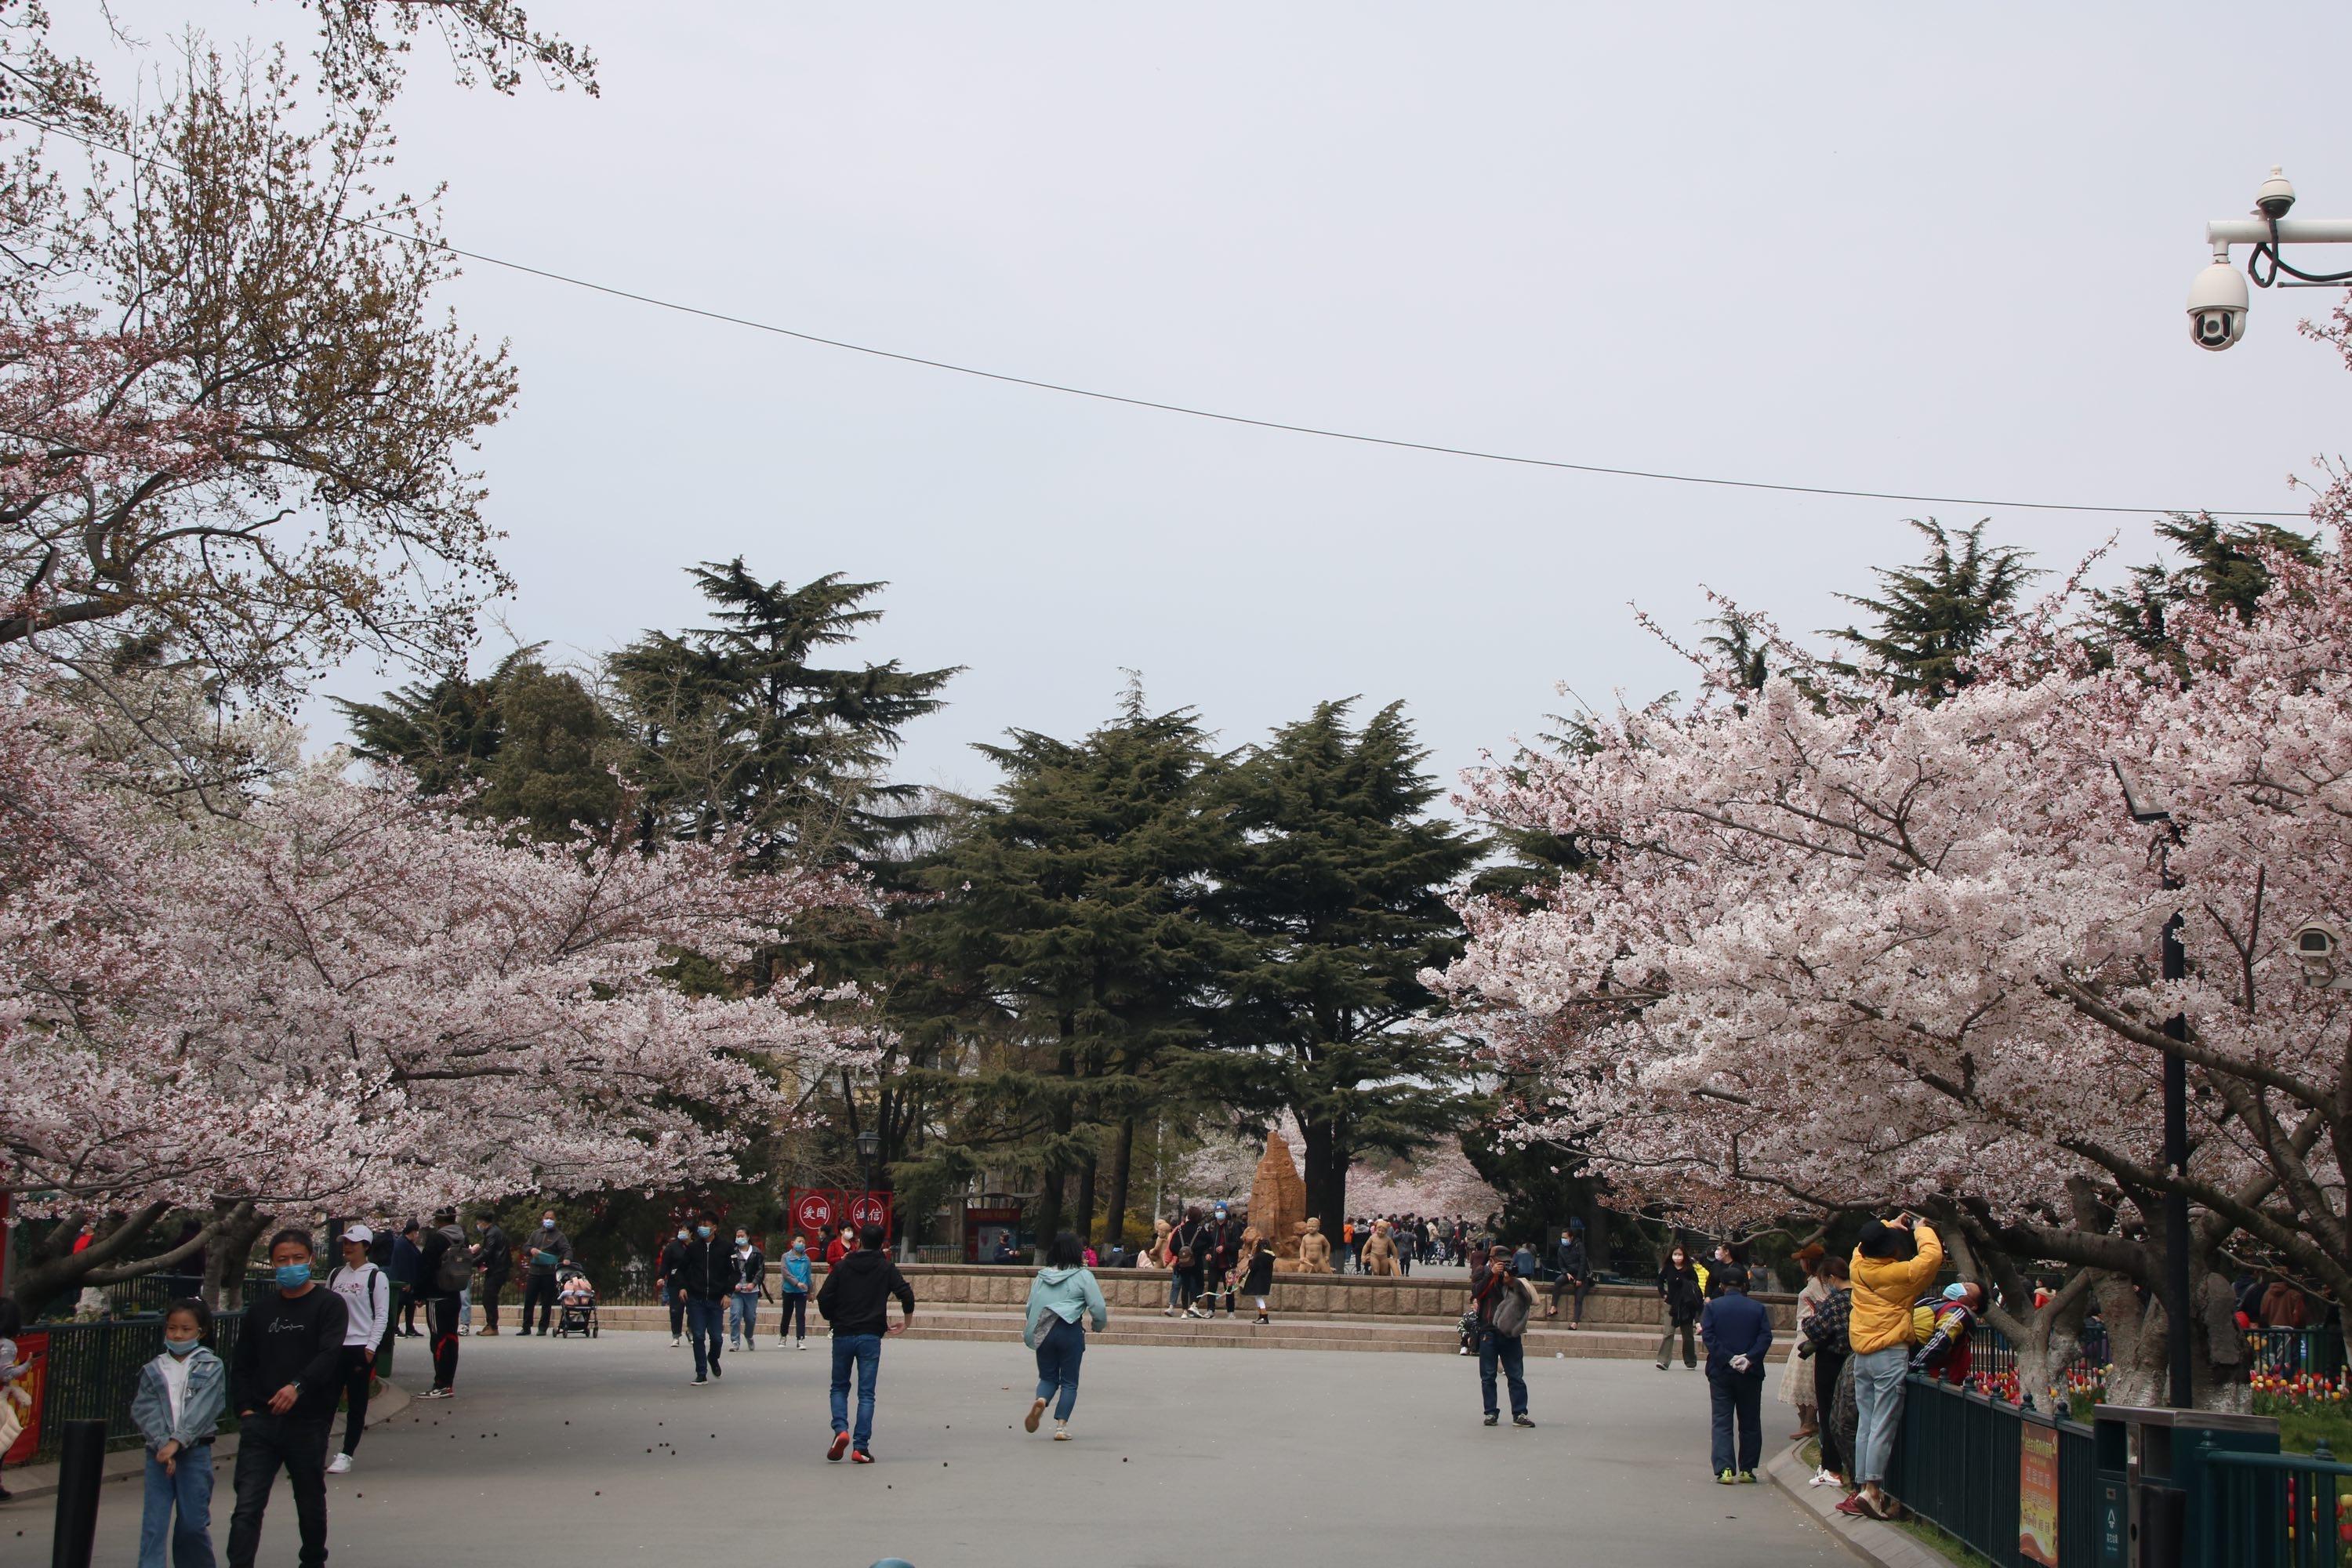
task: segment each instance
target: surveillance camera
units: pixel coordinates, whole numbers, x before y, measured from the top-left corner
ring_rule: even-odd
[[[2256,200],[2256,211],[2263,216],[2274,221],[2284,216],[2295,203],[2295,195],[2293,186],[2284,177],[2280,166],[2273,166],[2269,177],[2259,186]]]
[[[2192,287],[2187,307],[2191,324],[2193,340],[2202,348],[2221,351],[2238,342],[2243,335],[2249,303],[2249,294],[2244,278],[2224,260],[2216,260],[2200,274]]]
[[[2291,947],[2302,969],[2306,985],[2335,990],[2352,990],[2352,971],[2341,963],[2347,943],[2343,931],[2332,924],[2311,921],[2294,931]]]

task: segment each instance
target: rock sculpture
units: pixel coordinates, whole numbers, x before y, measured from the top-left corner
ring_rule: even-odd
[[[1318,1217],[1307,1217],[1298,1228],[1297,1267],[1300,1272],[1329,1273],[1330,1241],[1321,1234]]]
[[[1275,1243],[1278,1267],[1290,1267],[1297,1261],[1299,1222],[1306,1217],[1304,1184],[1295,1165],[1288,1144],[1278,1131],[1269,1131],[1265,1152],[1254,1173],[1248,1209],[1249,1221]]]

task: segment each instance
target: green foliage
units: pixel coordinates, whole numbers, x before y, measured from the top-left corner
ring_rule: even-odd
[[[2095,652],[2105,653],[2125,645],[2164,656],[2187,673],[2169,626],[2171,614],[2184,605],[2200,604],[2248,618],[2272,580],[2263,557],[2273,553],[2306,564],[2317,562],[2318,549],[2315,538],[2269,523],[2222,523],[2208,514],[2178,514],[2157,525],[2157,531],[2180,559],[2177,566],[2159,562],[2134,568],[2126,588],[2095,594],[2089,641]]]
[[[1478,840],[1454,825],[1425,815],[1441,792],[1423,769],[1427,759],[1397,702],[1351,728],[1352,700],[1327,701],[1248,752],[1221,779],[1217,799],[1236,837],[1209,908],[1217,921],[1247,940],[1222,982],[1229,998],[1219,1031],[1234,1054],[1220,1073],[1228,1099],[1297,1115],[1308,1208],[1337,1222],[1344,1214],[1348,1166],[1360,1152],[1407,1153],[1462,1124],[1465,1103],[1456,1090],[1465,1073],[1458,1043],[1436,1018],[1436,1001],[1417,976],[1457,954],[1462,932],[1445,895],[1483,853]]]
[[[881,776],[907,724],[943,705],[938,693],[959,669],[909,671],[897,661],[834,669],[811,662],[824,650],[850,642],[883,614],[866,603],[885,585],[828,574],[800,587],[758,581],[739,559],[693,569],[718,625],[681,634],[653,631],[610,659],[624,722],[635,746],[632,771],[647,789],[646,831],[701,839],[728,826],[749,832],[759,855],[778,858],[788,851],[831,861],[872,859],[887,840],[914,826],[908,809],[921,792]]]
[[[1851,626],[1827,634],[1857,648],[1864,658],[1842,669],[1888,679],[1897,692],[1953,690],[1969,679],[1962,662],[1989,646],[2011,620],[2018,595],[2037,572],[2025,564],[2030,552],[2014,546],[1988,546],[1982,542],[1987,521],[1955,531],[1931,519],[1909,522],[1930,543],[1927,556],[1916,566],[1874,569],[1881,584],[1877,595],[1837,595],[1875,616],[1876,628],[1867,633]]]

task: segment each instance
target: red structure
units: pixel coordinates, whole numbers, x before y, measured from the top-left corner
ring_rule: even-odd
[[[880,1223],[887,1236],[895,1235],[894,1194],[885,1191],[855,1192],[834,1188],[793,1188],[785,1194],[789,1230],[810,1240],[811,1250],[822,1254],[825,1238],[844,1224]]]

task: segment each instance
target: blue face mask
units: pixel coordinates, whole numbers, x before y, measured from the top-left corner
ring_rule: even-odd
[[[542,1228],[552,1230],[555,1226],[555,1220],[551,1218],[543,1218],[541,1222]]]
[[[1957,1302],[1964,1300],[1968,1292],[1967,1285],[1957,1282],[1944,1289],[1943,1295],[1944,1300]]]
[[[282,1289],[298,1290],[311,1281],[311,1267],[307,1262],[275,1266],[274,1274],[276,1284]]]
[[[176,1358],[184,1358],[193,1352],[201,1342],[198,1339],[176,1340],[167,1338],[164,1342],[165,1350]]]
[[[712,1233],[709,1226],[698,1226],[695,1230],[698,1237],[703,1238],[709,1238]]]

